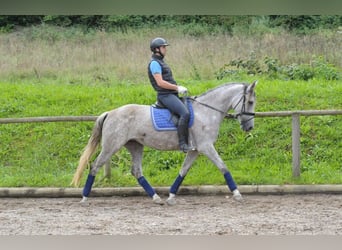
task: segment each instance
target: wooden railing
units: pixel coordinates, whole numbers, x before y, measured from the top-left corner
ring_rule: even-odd
[[[300,116],[310,116],[333,115],[342,115],[342,110],[303,110],[301,111],[287,111],[265,112],[257,112],[255,117],[283,117],[288,116],[286,117],[292,116],[292,174],[295,178],[300,176]]]
[[[286,111],[264,112],[256,112],[256,117],[288,117],[292,116],[292,173],[294,177],[300,177],[300,116],[312,116],[335,115],[342,115],[342,110],[301,110],[299,111]],[[47,117],[39,117],[17,118],[0,118],[0,124],[19,123],[30,123],[39,122],[37,123],[46,122],[71,122],[92,121],[96,120],[97,116],[51,116]]]

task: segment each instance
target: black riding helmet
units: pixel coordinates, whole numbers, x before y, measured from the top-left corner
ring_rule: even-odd
[[[152,52],[155,52],[155,49],[160,47],[161,46],[169,46],[169,45],[165,39],[160,37],[156,37],[158,38],[153,39],[150,44],[150,48]]]

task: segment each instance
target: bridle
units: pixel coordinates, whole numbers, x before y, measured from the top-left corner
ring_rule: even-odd
[[[243,94],[237,103],[233,108],[235,111],[235,109],[242,101],[242,107],[240,112],[239,113],[231,114],[228,113],[209,105],[205,103],[199,102],[196,98],[187,97],[194,101],[206,107],[216,111],[224,115],[224,118],[231,118],[236,119],[240,116],[244,115],[248,116],[252,116],[250,118],[244,121],[241,121],[241,125],[242,125],[253,119],[254,119],[255,113],[253,112],[247,112],[246,109],[246,103],[247,87],[249,86],[244,86],[244,92]]]

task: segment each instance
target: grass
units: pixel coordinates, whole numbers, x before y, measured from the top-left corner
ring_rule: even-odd
[[[228,120],[222,124],[219,138],[216,144],[217,149],[239,184],[280,184],[297,183],[304,184],[321,183],[342,184],[342,167],[339,157],[342,152],[341,136],[342,122],[341,116],[322,116],[301,118],[302,171],[300,179],[292,179],[291,154],[291,118],[256,118],[254,130],[248,135],[241,131],[236,121]],[[0,186],[44,186],[67,187],[76,168],[81,151],[86,144],[93,126],[93,122],[65,123],[2,124],[0,132],[0,173],[2,177]],[[155,95],[151,87],[146,84],[114,84],[110,86],[55,83],[53,81],[40,84],[25,82],[15,84],[0,82],[1,98],[4,104],[0,110],[0,117],[19,117],[67,115],[98,115],[105,111],[129,103],[154,103]],[[319,80],[309,81],[284,81],[260,79],[257,89],[257,111],[288,110],[315,109],[335,109],[341,107],[341,84],[337,81],[323,82]],[[177,175],[185,154],[177,152],[160,152],[145,147],[143,163],[145,175],[153,185],[161,186],[170,185]],[[196,160],[183,185],[224,184],[224,179],[216,167],[202,155]],[[112,158],[112,179],[96,183],[97,186],[134,186],[138,183],[130,173],[130,158],[128,152],[124,149]],[[194,82],[188,87],[195,96],[221,83],[217,80],[208,82]]]
[[[128,82],[137,83],[146,82],[146,66],[150,58],[149,43],[151,39],[157,36],[164,36],[171,45],[168,49],[167,61],[171,66],[176,77],[185,83],[194,80],[206,81],[211,79],[220,68],[234,59],[248,58],[252,51],[258,58],[262,59],[266,56],[278,59],[283,64],[310,62],[314,56],[324,55],[327,61],[341,67],[340,53],[341,35],[334,31],[329,31],[303,36],[297,36],[285,31],[281,31],[249,35],[237,32],[234,36],[220,33],[213,36],[209,35],[195,36],[184,34],[180,28],[164,28],[129,30],[123,33],[119,32],[108,33],[99,31],[89,34],[74,30],[45,26],[27,28],[11,34],[0,34],[0,57],[2,61],[0,68],[0,79],[15,80],[29,78],[38,81],[45,77],[58,79],[62,82],[89,84],[99,82],[110,84],[114,82]]]
[[[254,34],[250,36],[242,34],[193,37],[176,29],[131,31],[108,33],[98,31],[90,34],[44,26],[25,29],[12,34],[0,34],[0,56],[2,60],[0,67],[0,118],[17,117],[96,115],[128,103],[151,104],[155,102],[155,94],[148,81],[145,69],[149,59],[148,43],[151,38],[162,34],[171,42],[166,60],[172,67],[176,79],[190,90],[190,95],[197,95],[224,82],[237,81],[250,82],[258,78],[257,95],[257,111],[342,109],[342,81],[331,81],[314,78],[308,81],[291,81],[271,79],[262,76],[230,75],[220,81],[215,79],[215,73],[226,63],[233,59],[247,57],[253,50],[260,59],[267,55],[278,59],[284,63],[309,63],[313,55],[324,56],[326,60],[341,68],[339,48],[341,36],[331,32],[299,36],[280,31],[273,33]],[[236,121],[230,120],[223,121],[216,147],[238,184],[327,184],[342,184],[342,166],[339,159],[342,154],[342,116],[315,116],[301,118],[301,177],[297,179],[292,178],[291,131],[291,118],[255,118],[255,130],[248,134],[242,133]],[[93,122],[81,122],[75,123],[59,122],[54,123],[0,124],[0,186],[5,187],[39,186],[68,187],[78,162],[82,150],[86,144],[93,126]],[[145,147],[143,163],[144,174],[153,186],[169,186],[177,175],[184,157],[181,152],[159,152]],[[136,186],[137,182],[130,172],[130,156],[124,148],[112,158],[112,178],[101,182],[97,179],[95,186]],[[207,158],[200,155],[184,181],[184,185],[225,184],[220,172]]]

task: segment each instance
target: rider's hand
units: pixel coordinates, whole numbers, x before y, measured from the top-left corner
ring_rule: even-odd
[[[178,93],[181,94],[186,94],[188,92],[187,88],[182,86],[178,86],[177,89]]]

